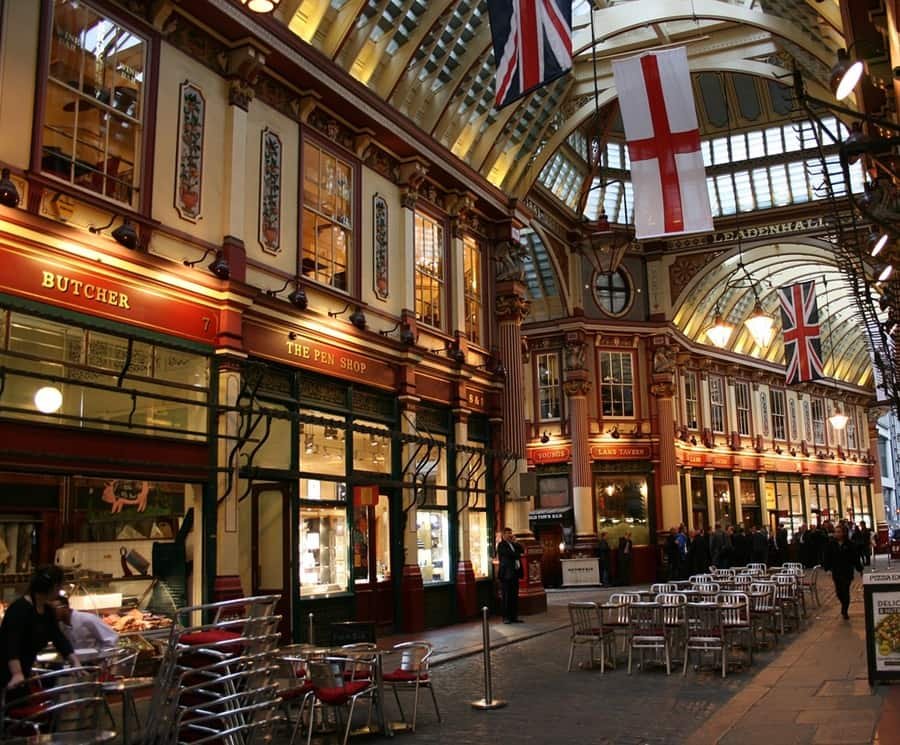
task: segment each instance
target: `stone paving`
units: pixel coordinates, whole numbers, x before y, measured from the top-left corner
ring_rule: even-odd
[[[480,624],[427,632],[446,661],[436,666],[434,676],[444,721],[438,724],[429,697],[420,700],[418,732],[393,738],[400,745],[405,740],[426,744],[480,745],[503,738],[520,743],[582,742],[597,745],[643,745],[670,743],[720,743],[724,745],[799,743],[852,745],[856,743],[900,743],[900,734],[878,726],[886,689],[871,693],[865,680],[864,633],[860,583],[856,583],[850,622],[840,620],[828,574],[820,582],[823,608],[812,609],[804,631],[787,636],[777,649],[758,653],[753,667],[721,677],[715,672],[690,670],[684,679],[678,670],[667,678],[664,669],[653,668],[627,675],[624,664],[602,676],[597,669],[565,671],[569,645],[564,605],[571,599],[602,598],[607,593],[593,590],[551,596],[549,613],[520,625],[492,624],[492,638],[506,644],[493,650],[494,696],[509,701],[504,709],[476,712],[469,704],[483,695],[482,656],[455,657],[452,647],[457,643],[456,653],[480,648]],[[387,697],[388,719],[400,719],[392,696]],[[381,745],[391,741],[384,736],[356,740]],[[898,697],[894,721],[900,721],[900,701]],[[325,737],[313,739],[323,744],[336,741]]]

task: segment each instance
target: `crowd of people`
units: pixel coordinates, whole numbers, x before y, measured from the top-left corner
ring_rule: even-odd
[[[689,530],[683,525],[671,528],[665,542],[664,549],[669,579],[685,579],[694,574],[706,573],[710,567],[727,568],[756,563],[777,566],[789,560],[799,561],[808,568],[818,565],[826,565],[830,542],[835,540],[840,527],[844,532],[843,536],[864,565],[870,565],[873,548],[873,534],[864,521],[857,525],[845,520],[835,525],[829,519],[816,526],[801,525],[790,538],[787,529],[782,523],[772,532],[765,527],[755,526],[748,527],[717,524],[712,532],[702,528]]]

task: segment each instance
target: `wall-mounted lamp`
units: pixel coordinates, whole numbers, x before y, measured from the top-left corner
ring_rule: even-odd
[[[502,361],[495,355],[491,355],[483,365],[477,367],[476,369],[488,372],[497,377],[505,378],[507,373],[505,366]]]
[[[115,241],[124,247],[134,251],[138,246],[138,235],[130,219],[126,217],[118,228],[112,231],[111,235]],[[89,226],[88,229],[92,234],[100,234],[111,226],[119,216],[114,214],[106,225],[98,227],[93,226]]]
[[[3,168],[0,172],[0,204],[7,207],[13,208],[17,207],[20,201],[20,196],[16,187],[10,178],[10,168]]]
[[[445,353],[453,362],[461,363],[465,361],[465,354],[463,351],[455,341],[451,341],[444,346],[440,348],[429,350],[430,353],[434,354]]]
[[[831,426],[835,431],[840,431],[844,429],[849,421],[849,417],[841,411],[839,407],[836,407],[835,411],[828,419]]]
[[[847,49],[838,49],[837,54],[837,60],[831,71],[830,80],[831,88],[839,102],[849,96],[860,80],[864,71],[864,66],[861,60],[852,60]]]
[[[281,0],[241,0],[241,3],[253,12],[261,14],[266,14],[274,12],[280,4]]]
[[[354,307],[353,312],[349,315],[348,320],[358,329],[362,331],[366,329],[367,323],[365,315],[360,306],[356,305],[355,308],[352,303],[347,303],[341,311],[329,311],[328,316],[332,318],[337,318],[346,313],[352,307]]]
[[[379,334],[386,337],[399,330],[399,338],[400,342],[407,345],[411,345],[417,342],[417,334],[414,333],[409,323],[405,319],[401,319],[392,327],[388,329],[379,330]]]
[[[541,434],[541,435],[540,439],[541,443],[546,444],[550,441],[550,436],[549,432],[545,431]]]
[[[608,432],[611,437],[615,439],[619,439],[621,435],[620,434],[618,429],[618,425],[616,423]]]
[[[230,266],[221,249],[215,249],[209,246],[199,259],[192,261],[184,260],[183,264],[188,267],[193,267],[204,261],[211,252],[215,250],[215,256],[212,262],[209,264],[208,269],[217,277],[223,280],[227,280],[230,275]]]
[[[299,281],[297,277],[286,280],[285,284],[280,288],[276,290],[271,289],[266,290],[266,294],[271,297],[276,297],[288,287],[293,282],[295,286],[294,290],[287,296],[287,300],[298,309],[305,310],[308,306],[308,299],[304,289],[299,285]]]

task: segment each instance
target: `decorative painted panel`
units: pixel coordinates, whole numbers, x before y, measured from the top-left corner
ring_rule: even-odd
[[[770,425],[769,408],[768,397],[765,392],[761,391],[760,394],[760,410],[764,436],[768,437],[770,433]]]
[[[389,296],[388,231],[388,203],[382,195],[375,194],[373,198],[373,240],[374,262],[373,278],[375,295],[382,300],[386,300]]]
[[[262,131],[261,140],[260,206],[259,221],[259,241],[264,251],[274,254],[280,253],[281,211],[282,142],[277,134],[267,128]]]
[[[190,81],[186,81],[180,85],[178,133],[178,145],[176,155],[176,174],[175,207],[181,217],[195,223],[200,217],[201,207],[203,155],[205,119],[205,99],[201,89]]]
[[[811,421],[812,421],[811,410],[809,399],[803,399],[804,429],[805,438],[806,442],[811,443],[813,439]]]
[[[790,428],[789,437],[793,440],[797,440],[799,431],[798,426],[796,401],[792,396],[789,400],[789,424]]]

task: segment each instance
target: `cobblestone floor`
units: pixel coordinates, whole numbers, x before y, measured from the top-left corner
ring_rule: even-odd
[[[493,651],[494,696],[509,701],[507,707],[492,711],[475,711],[470,704],[483,696],[483,668],[481,655],[459,659],[438,666],[433,672],[444,722],[438,723],[429,697],[420,698],[419,722],[416,735],[402,734],[391,740],[385,737],[354,738],[355,742],[382,745],[407,741],[429,745],[481,745],[504,738],[520,743],[542,744],[575,742],[596,745],[650,745],[688,742],[692,733],[725,704],[786,647],[758,653],[752,668],[730,673],[724,681],[716,672],[690,669],[684,679],[678,666],[668,678],[664,669],[654,667],[628,675],[623,661],[615,671],[577,670],[567,674],[568,638],[567,628],[507,646]],[[393,696],[387,695],[387,715],[390,720],[400,719]],[[322,745],[336,741],[334,737],[313,738]],[[807,623],[816,624],[814,612]],[[756,745],[774,745],[772,740]],[[286,745],[288,738],[276,740]],[[588,654],[580,648],[576,654]]]

